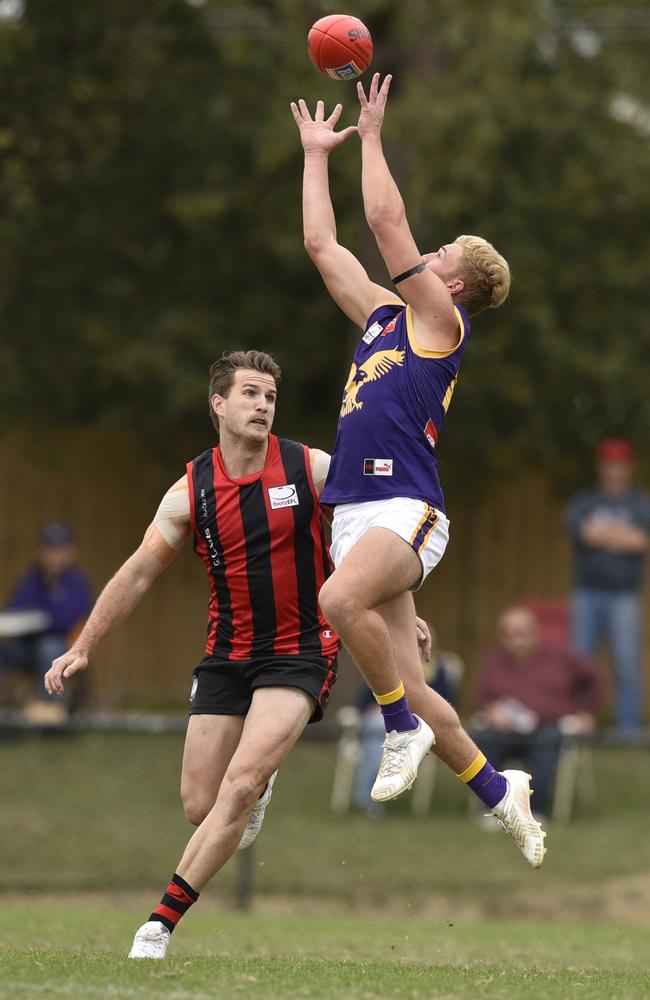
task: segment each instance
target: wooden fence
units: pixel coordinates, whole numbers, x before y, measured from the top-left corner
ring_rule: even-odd
[[[0,440],[0,601],[31,558],[38,526],[46,519],[64,518],[74,524],[78,535],[80,558],[99,588],[139,542],[166,486],[182,473],[184,455],[171,475],[150,459],[124,435],[55,427],[38,435],[14,432]],[[418,610],[436,626],[441,647],[457,650],[468,665],[468,686],[476,659],[493,641],[496,617],[512,601],[520,597],[559,598],[566,596],[570,583],[570,552],[562,530],[562,504],[554,494],[548,477],[541,473],[511,481],[490,492],[472,509],[450,496],[451,540],[446,557],[417,596]],[[191,669],[201,657],[208,593],[203,569],[188,544],[175,563],[160,579],[129,621],[106,639],[87,678],[92,702],[110,707],[165,707],[183,704],[188,693]],[[357,682],[351,670],[337,686],[337,701],[346,700]],[[644,663],[650,661],[647,637]]]

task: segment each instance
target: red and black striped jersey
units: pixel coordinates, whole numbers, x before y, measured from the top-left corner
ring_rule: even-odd
[[[219,446],[205,451],[187,465],[194,548],[206,566],[211,592],[208,620],[206,654],[225,660],[248,660],[258,656],[281,655],[332,656],[339,648],[339,639],[329,627],[318,605],[318,592],[333,569],[323,527],[319,501],[312,477],[307,446],[271,435],[264,469],[251,475],[234,479],[225,471]]]

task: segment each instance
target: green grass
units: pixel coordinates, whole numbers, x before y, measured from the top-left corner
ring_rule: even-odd
[[[646,930],[598,924],[587,927],[556,922],[484,920],[451,922],[415,917],[342,913],[335,916],[271,914],[244,915],[221,912],[210,906],[192,911],[176,931],[165,964],[129,962],[123,957],[142,915],[133,901],[106,899],[102,905],[77,899],[62,906],[38,899],[7,901],[3,908],[2,951],[0,958],[0,996],[28,1000],[38,996],[134,998],[170,997],[185,1000],[247,996],[261,1000],[292,997],[401,998],[452,1000],[475,997],[538,1000],[576,996],[589,1000],[637,1000],[650,995],[650,968]]]
[[[644,753],[601,751],[594,754],[596,798],[592,806],[582,808],[567,829],[550,829],[548,856],[542,871],[532,871],[506,835],[480,832],[467,814],[468,791],[441,766],[430,817],[413,818],[406,798],[391,806],[386,820],[372,824],[359,815],[335,817],[328,808],[335,748],[306,742],[297,747],[281,772],[263,830],[255,849],[255,882],[257,893],[290,896],[318,895],[321,901],[381,902],[386,895],[408,898],[413,906],[452,913],[553,917],[560,905],[574,915],[632,920],[650,915],[650,839],[647,835],[646,760]],[[4,816],[0,828],[0,884],[4,891],[105,891],[110,888],[158,892],[178,860],[191,830],[182,813],[178,791],[182,739],[176,736],[110,736],[101,735],[0,743],[0,784]],[[237,873],[236,865],[229,865],[206,891],[208,896],[231,900]]]
[[[430,817],[413,818],[407,798],[391,807],[385,820],[373,824],[358,815],[335,817],[328,808],[335,748],[309,743],[300,745],[282,770],[262,834],[253,851],[256,896],[252,915],[231,912],[238,867],[231,863],[213,882],[173,936],[169,960],[160,965],[125,960],[133,933],[158,899],[190,833],[179,803],[178,786],[182,740],[175,736],[96,736],[0,742],[0,785],[3,817],[0,833],[0,1000],[35,1000],[39,997],[202,1000],[209,997],[269,1000],[300,997],[354,1000],[459,1000],[463,998],[542,1000],[642,1000],[650,995],[647,935],[650,918],[650,840],[647,836],[644,753],[600,751],[594,754],[596,797],[566,829],[550,829],[548,858],[541,872],[531,870],[507,836],[480,832],[467,813],[467,790],[441,768]]]

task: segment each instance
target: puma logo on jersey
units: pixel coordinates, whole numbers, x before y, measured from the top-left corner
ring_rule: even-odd
[[[364,463],[363,472],[364,476],[393,476],[393,459],[379,459],[365,458]]]

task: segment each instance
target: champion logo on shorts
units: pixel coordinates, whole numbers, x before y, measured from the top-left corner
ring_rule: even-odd
[[[269,495],[270,505],[272,509],[284,508],[299,505],[299,500],[295,484],[287,484],[287,485],[275,487],[270,487],[268,491]]]
[[[198,686],[198,679],[199,678],[195,677],[192,684],[190,696],[190,703],[194,700]]]
[[[393,458],[387,458],[377,459],[369,458],[364,458],[363,472],[364,476],[393,476]]]

